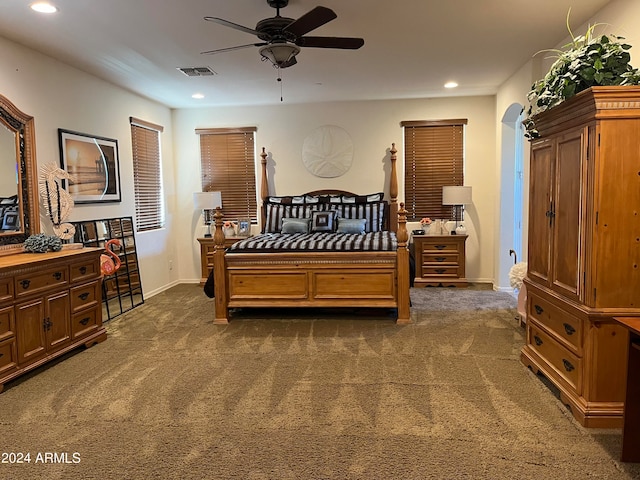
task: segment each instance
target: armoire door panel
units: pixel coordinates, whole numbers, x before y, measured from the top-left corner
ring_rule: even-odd
[[[552,272],[551,277],[554,290],[560,291],[569,298],[577,299],[579,295],[579,280],[581,257],[580,233],[581,218],[583,211],[581,203],[582,169],[584,154],[584,130],[580,129],[560,138],[557,143],[555,173],[553,216],[553,245]]]
[[[528,263],[528,275],[533,278],[539,283],[545,285],[549,285],[550,261],[551,263],[550,239],[551,183],[553,150],[551,142],[541,142],[532,146],[530,166],[529,233],[529,242],[538,247],[534,249],[529,248]]]

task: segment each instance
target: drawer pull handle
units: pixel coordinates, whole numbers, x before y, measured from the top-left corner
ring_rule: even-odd
[[[575,332],[576,331],[574,327],[571,325],[567,323],[563,323],[563,326],[565,330],[568,335],[573,335]]]
[[[89,294],[88,292],[83,292],[85,293],[80,294],[78,297],[82,300],[84,301],[85,300],[88,298]]]
[[[534,340],[537,346],[539,346],[543,344],[543,342],[541,338],[539,336],[535,335],[534,338]]]
[[[60,280],[62,277],[62,273],[60,272],[55,272],[53,275],[53,276],[56,280]]]
[[[565,359],[561,360],[563,361],[564,368],[565,368],[567,372],[570,372],[576,368],[567,360]]]
[[[30,284],[30,280],[26,279],[24,281],[23,279],[20,283],[23,289],[28,289]]]
[[[3,356],[5,355],[2,353],[0,353],[0,358]]]
[[[47,317],[43,319],[43,329],[46,331],[50,330],[53,324],[52,323],[49,317]]]
[[[539,315],[543,313],[544,309],[540,306],[536,304],[535,306],[534,304],[534,308],[537,314]]]
[[[434,249],[435,248],[439,250],[442,250],[446,248],[446,245],[434,245]]]
[[[446,257],[435,257],[435,260],[438,262],[444,262],[446,259]]]
[[[435,269],[435,272],[438,274],[442,274],[446,272],[446,269]]]
[[[88,317],[86,317],[79,321],[79,323],[80,323],[84,326],[86,326],[90,320],[90,318]]]
[[[87,267],[85,266],[83,266],[79,268],[80,273],[84,275],[87,271]]]

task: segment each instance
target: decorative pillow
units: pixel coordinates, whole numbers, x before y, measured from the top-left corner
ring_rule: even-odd
[[[336,211],[332,210],[327,211],[311,211],[311,232],[333,232],[335,229]]]
[[[337,233],[360,234],[364,234],[365,232],[366,219],[353,219],[337,218]]]
[[[282,218],[282,228],[281,233],[285,234],[302,233],[309,233],[309,228],[310,218]]]
[[[4,230],[16,230],[19,226],[19,216],[18,212],[12,211],[8,212],[5,212],[1,228]]]

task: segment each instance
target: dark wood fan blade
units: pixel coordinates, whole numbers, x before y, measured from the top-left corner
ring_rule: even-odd
[[[338,17],[331,9],[320,6],[319,5],[282,29],[287,32],[299,37],[323,25]]]
[[[264,42],[260,42],[262,43],[256,43],[225,48],[207,51],[201,52],[201,54],[214,54],[231,51],[237,50],[250,47],[256,47],[268,45],[268,43]]]
[[[351,37],[321,37],[314,36],[310,37],[301,37],[296,40],[295,44],[301,47],[327,48],[342,49],[358,49],[364,45],[364,39]]]
[[[220,24],[237,30],[258,36],[258,32],[255,30],[229,21],[221,18],[216,17],[212,17],[206,16],[208,17],[204,17],[205,20]]]

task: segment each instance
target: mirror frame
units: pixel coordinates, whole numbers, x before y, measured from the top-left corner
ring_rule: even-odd
[[[37,174],[37,166],[35,152],[35,142],[34,119],[20,110],[4,96],[0,95],[0,117],[10,130],[13,130],[16,135],[16,157],[19,168],[19,190],[22,227],[21,232],[0,234],[0,255],[22,252],[22,245],[29,236],[40,232],[40,227]]]

